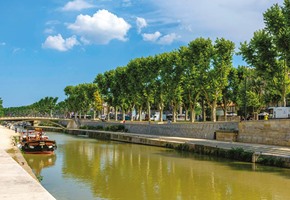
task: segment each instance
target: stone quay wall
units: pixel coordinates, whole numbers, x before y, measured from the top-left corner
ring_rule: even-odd
[[[161,124],[153,122],[149,124],[148,122],[144,123],[136,123],[138,122],[131,123],[127,121],[123,124],[129,133],[166,136],[177,137],[182,137],[204,139],[209,139],[211,140],[218,139],[216,133],[223,134],[222,132],[227,135],[231,134],[230,131],[237,138],[231,141],[235,142],[249,143],[260,144],[273,145],[286,146],[290,147],[290,119],[278,119],[276,120],[259,120],[247,121],[237,122],[239,121],[231,122],[196,122],[192,124],[190,123],[170,123],[172,124],[164,123]],[[80,125],[97,126],[101,126],[105,127],[113,125],[117,125],[121,122],[106,122],[83,120]],[[223,137],[225,141],[230,141],[228,137]]]
[[[161,124],[153,122],[149,124],[148,122],[144,123],[131,123],[127,121],[123,124],[128,131],[128,133],[144,134],[151,135],[169,136],[174,137],[185,137],[189,138],[208,139],[215,139],[215,134],[216,130],[238,130],[238,122],[197,122],[192,124],[190,123],[163,123]],[[108,126],[121,124],[114,122],[100,122],[86,121],[82,121],[81,124],[83,126],[85,125],[90,126],[103,126],[104,128]]]
[[[286,146],[290,147],[290,120],[288,119],[277,119],[273,120],[268,120],[250,121],[246,121],[239,123],[238,132],[238,136],[237,141],[240,142],[250,143],[261,144],[273,145]]]

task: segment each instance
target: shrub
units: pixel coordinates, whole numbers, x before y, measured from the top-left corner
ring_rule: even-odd
[[[109,126],[105,128],[106,131],[119,132],[126,132],[129,130],[127,129],[126,129],[124,125],[111,125],[113,126]]]
[[[81,126],[80,129],[93,130],[103,130],[103,127],[100,125],[96,126],[92,126],[84,125],[85,126]]]
[[[271,166],[284,167],[285,163],[285,161],[284,160],[280,158],[276,158],[272,156],[260,156],[257,161],[257,163],[259,163],[265,165]]]

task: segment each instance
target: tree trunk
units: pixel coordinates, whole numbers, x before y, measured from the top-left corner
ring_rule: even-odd
[[[130,115],[131,119],[130,120],[131,122],[134,121],[133,116],[134,107],[132,107],[131,110],[131,117]]]
[[[118,116],[117,107],[115,107],[115,121],[118,121]]]
[[[159,111],[160,115],[159,122],[162,122],[163,120],[163,110],[164,108],[162,104],[161,103],[157,104],[159,105],[158,108],[159,106]]]
[[[206,108],[205,110],[204,100],[202,100],[202,119],[205,123],[206,119]]]
[[[196,115],[195,110],[195,106],[191,105],[190,106],[190,110],[191,114],[190,119],[191,123],[194,123],[195,121],[195,117]]]
[[[110,121],[110,105],[108,105],[107,108],[107,121]]]
[[[141,123],[142,119],[142,107],[139,107],[138,111],[139,115],[139,120]]]
[[[215,99],[212,103],[211,109],[212,119],[213,122],[216,122],[216,112],[217,102]]]
[[[96,118],[96,112],[97,111],[93,110],[93,120],[97,119]]]
[[[177,109],[177,105],[174,104],[176,103],[172,103],[173,112],[173,116],[172,116],[173,118],[173,122],[176,122],[177,121],[176,116]]]
[[[149,102],[147,102],[148,118],[149,123],[151,121],[150,117],[151,119],[151,106]]]

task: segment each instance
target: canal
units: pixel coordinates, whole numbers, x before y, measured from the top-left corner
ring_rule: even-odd
[[[58,200],[77,200],[81,199],[86,200],[98,199],[127,200],[144,199],[148,200],[153,199],[174,199],[186,200],[190,199],[203,200],[224,200],[228,199],[237,200],[251,199],[249,200],[282,200],[289,199],[290,195],[290,170],[232,161],[187,153],[176,152],[175,150],[156,147],[90,139],[58,133],[46,133],[50,138],[56,140],[58,147],[54,155],[31,155],[25,154],[25,158],[44,187]]]

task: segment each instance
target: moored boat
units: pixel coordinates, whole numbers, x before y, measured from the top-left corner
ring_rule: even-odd
[[[57,148],[56,142],[55,140],[51,140],[43,133],[42,129],[38,128],[37,128],[33,130],[26,130],[26,131],[22,133],[22,135],[20,139],[20,144],[21,148],[25,153],[34,154],[53,154],[55,149]]]

